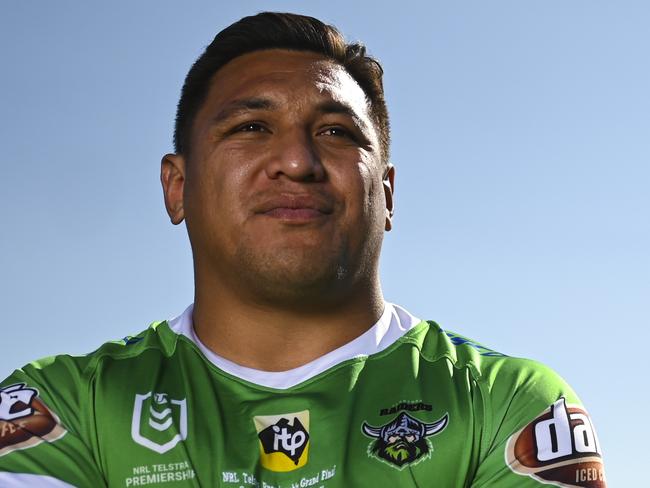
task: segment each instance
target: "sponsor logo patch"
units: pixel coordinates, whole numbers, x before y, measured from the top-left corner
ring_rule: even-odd
[[[168,451],[187,438],[187,406],[186,399],[172,399],[165,393],[158,393],[150,392],[145,394],[136,394],[134,404],[131,429],[131,435],[135,442],[156,452],[162,454]]]
[[[401,470],[405,467],[414,465],[421,461],[430,457],[433,450],[429,437],[440,433],[448,426],[449,418],[447,412],[437,421],[430,423],[424,422],[404,411],[401,411],[391,422],[375,427],[364,421],[361,431],[367,436],[375,440],[368,445],[368,455],[389,465],[394,468]],[[397,405],[402,410],[414,411],[421,410],[432,411],[431,405],[415,402],[403,402]],[[393,412],[395,407],[388,409],[382,409],[380,414],[385,415],[389,412]]]
[[[28,448],[39,444],[44,441],[51,442],[60,438],[67,432],[60,424],[58,417],[45,406],[38,396],[38,389],[26,386],[23,382],[0,389],[0,457],[16,450]]]
[[[580,405],[567,405],[564,398],[561,398],[521,430],[511,436],[506,447],[506,461],[510,468],[517,474],[529,476],[543,483],[566,488],[607,488],[599,441],[591,421],[587,412]]]
[[[269,470],[277,472],[286,472],[295,470],[307,464],[310,441],[309,430],[309,410],[298,412],[267,416],[255,416],[253,419],[258,436],[260,451],[260,461],[262,466]]]

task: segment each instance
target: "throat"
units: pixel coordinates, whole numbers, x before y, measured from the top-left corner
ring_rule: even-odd
[[[237,343],[224,335],[222,340],[218,334],[212,336],[222,348],[206,344],[195,331],[193,323],[193,305],[187,308],[184,313],[169,322],[169,326],[172,331],[187,338],[202,354],[206,361],[232,376],[253,384],[268,388],[283,390],[288,389],[319,376],[326,377],[328,371],[337,370],[336,366],[353,359],[357,361],[361,358],[376,354],[395,344],[401,337],[422,322],[401,307],[387,302],[378,319],[369,327],[357,327],[353,334],[338,336],[339,341],[328,341],[326,347],[314,348],[303,347],[306,342],[317,341],[321,335],[302,334],[294,338],[286,332],[275,336],[270,332],[261,327],[252,328],[250,334],[239,346],[242,351],[234,349],[229,345]]]
[[[302,316],[298,314],[280,314],[262,309],[256,318],[252,318],[249,308],[245,317],[236,316],[214,320],[202,314],[201,309],[194,309],[192,316],[193,329],[197,342],[217,357],[241,367],[266,372],[286,372],[306,365],[337,350],[361,337],[378,323],[384,311],[384,303],[367,313],[327,314],[320,316]]]

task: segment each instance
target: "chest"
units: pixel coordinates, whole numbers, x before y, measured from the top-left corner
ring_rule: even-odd
[[[95,406],[95,431],[98,461],[111,486],[123,486],[295,488],[309,487],[328,488],[389,486],[402,487],[464,486],[474,467],[480,434],[471,392],[466,378],[453,378],[446,367],[410,368],[397,369],[360,363],[349,365],[311,383],[288,391],[273,391],[254,387],[206,369],[187,376],[177,369],[154,375],[136,371],[113,371],[129,379],[118,388],[97,389]]]

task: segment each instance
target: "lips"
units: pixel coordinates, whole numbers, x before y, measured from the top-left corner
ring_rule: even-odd
[[[300,194],[282,193],[284,194],[275,195],[264,198],[255,208],[255,213],[275,218],[286,220],[309,220],[319,218],[331,214],[334,206],[329,199],[320,195],[310,194]]]

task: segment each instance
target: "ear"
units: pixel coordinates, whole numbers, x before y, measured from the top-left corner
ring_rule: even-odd
[[[171,221],[175,225],[180,224],[184,219],[184,213],[183,200],[185,177],[185,160],[183,156],[175,154],[166,154],[161,161],[161,174],[160,176],[163,190],[166,209]]]
[[[395,167],[389,162],[383,177],[383,186],[386,204],[385,230],[389,232],[392,228],[392,219],[394,211],[394,201],[393,197],[394,193],[394,185]]]

